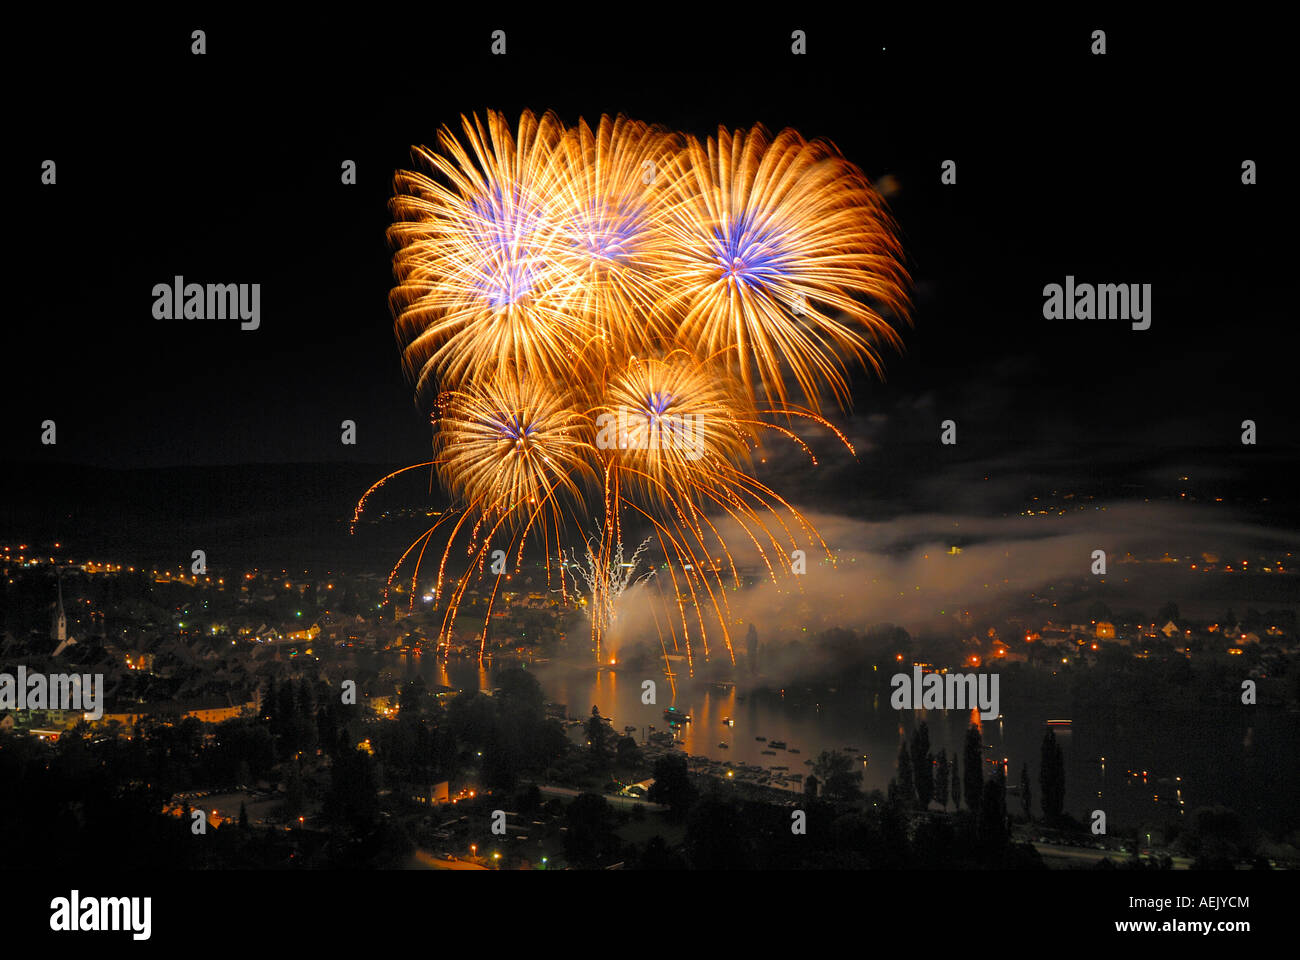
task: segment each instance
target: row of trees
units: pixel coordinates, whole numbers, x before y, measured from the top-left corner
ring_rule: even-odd
[[[963,797],[968,810],[982,811],[987,803],[989,784],[983,775],[984,753],[980,729],[973,724],[968,727],[965,737],[961,764],[955,754],[950,758],[942,748],[937,755],[931,752],[928,724],[922,721],[907,740],[900,744],[896,778],[890,783],[890,796],[900,802],[926,811],[933,801],[946,810],[951,800],[954,809],[960,809]],[[1053,731],[1048,730],[1042,742],[1039,783],[1043,818],[1051,824],[1063,817],[1065,786],[1064,757]],[[1032,819],[1032,792],[1027,762],[1022,767],[1020,782],[1021,809],[1026,820]],[[1003,781],[1001,803],[1005,806],[1005,777],[1000,769],[995,779]],[[827,790],[827,796],[839,798]]]
[[[937,755],[931,752],[928,725],[923,721],[900,747],[895,778],[889,785],[888,800],[901,806],[927,810],[933,801],[947,811],[950,800],[955,810],[960,809],[963,797],[967,809],[995,820],[994,809],[1005,815],[1007,790],[1002,770],[987,782],[983,775],[983,747],[979,729],[971,724],[966,733],[962,764],[941,749]],[[861,772],[852,769],[853,761],[842,753],[823,752],[814,762],[812,775],[805,782],[805,795],[839,802],[854,801],[861,797]],[[649,800],[668,805],[674,815],[683,818],[699,795],[688,773],[685,758],[669,753],[656,761]],[[1064,758],[1054,733],[1049,730],[1043,739],[1040,781],[1043,815],[1048,822],[1059,821],[1064,811]],[[1032,819],[1028,764],[1021,770],[1021,804],[1025,819]],[[964,764],[964,778],[959,772]]]

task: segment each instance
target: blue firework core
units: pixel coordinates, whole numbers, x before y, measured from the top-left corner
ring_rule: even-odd
[[[516,186],[508,195],[498,183],[489,192],[472,198],[469,203],[470,217],[466,230],[482,253],[482,264],[474,284],[493,309],[500,309],[513,304],[532,291],[539,277],[531,245],[542,221],[537,206],[521,197]]]
[[[498,415],[495,420],[490,421],[488,425],[500,434],[502,440],[515,443],[517,447],[524,445],[536,431],[536,425],[532,422],[522,413],[504,413]]]
[[[644,401],[645,408],[652,418],[660,416],[668,410],[674,401],[674,396],[668,391],[652,390],[646,394]]]
[[[643,398],[643,408],[647,421],[647,427],[657,430],[663,434],[689,433],[682,416],[669,412],[677,399],[671,392],[663,390],[650,390]]]
[[[721,279],[731,283],[764,289],[789,272],[792,256],[784,248],[781,237],[776,232],[758,225],[752,213],[746,213],[737,220],[724,219],[723,223],[713,229],[712,253],[720,269]]]
[[[635,240],[643,225],[644,205],[623,200],[610,209],[606,204],[592,200],[578,215],[572,243],[583,250],[594,260],[624,261],[630,253]]]

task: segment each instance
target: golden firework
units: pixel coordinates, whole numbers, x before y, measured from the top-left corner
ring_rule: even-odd
[[[908,317],[908,279],[896,230],[882,200],[863,173],[826,141],[805,139],[790,128],[771,138],[760,125],[747,132],[721,130],[705,144],[690,137],[671,170],[672,199],[667,224],[672,239],[663,264],[676,281],[671,303],[681,315],[675,332],[679,341],[695,343],[704,355],[720,354],[750,390],[760,385],[770,400],[787,401],[786,373],[791,374],[810,407],[818,409],[825,386],[843,407],[850,401],[845,356],[883,371],[878,345],[900,345],[900,337],[878,308]]]
[[[517,572],[527,542],[539,539],[549,572],[573,529],[586,547],[597,657],[627,570],[621,558],[624,523],[648,529],[666,562],[654,588],[678,612],[663,623],[692,668],[716,629],[731,654],[726,581],[740,583],[728,537],[746,540],[774,580],[800,543],[826,545],[800,512],[752,474],[752,457],[769,431],[794,442],[816,463],[800,423],[828,429],[852,452],[848,439],[819,412],[824,390],[847,407],[850,361],[881,371],[880,348],[901,343],[890,317],[908,320],[908,281],[894,224],[867,178],[831,145],[786,129],[773,138],[760,126],[699,141],[621,116],[565,129],[555,114],[523,114],[514,132],[501,114],[489,110],[485,120],[462,117],[462,139],[443,127],[436,150],[415,148],[424,172],[399,172],[394,209],[395,328],[419,403],[435,396],[435,472],[457,504],[405,551],[389,580],[412,555],[417,569],[434,532],[449,526],[433,596],[438,603],[455,543],[463,543],[466,566],[448,593],[442,633],[448,637],[467,585],[488,573],[496,577],[487,612],[507,571],[499,556],[511,555]],[[597,536],[583,537],[588,505],[598,496]]]
[[[602,116],[594,132],[584,120],[566,133],[559,146],[547,214],[555,229],[555,253],[558,258],[553,292],[566,310],[584,318],[600,341],[592,345],[599,356],[598,363],[644,351],[658,339],[669,334],[671,325],[663,322],[661,304],[669,297],[670,278],[663,268],[668,236],[664,225],[666,171],[680,145],[680,138],[662,129],[623,117]]]
[[[581,507],[583,483],[594,479],[590,422],[551,383],[504,368],[485,379],[439,397],[434,447],[437,471],[444,486],[468,509],[494,519],[507,518],[510,523],[531,523],[537,515],[551,515],[558,524],[562,500],[567,495],[571,507]]]
[[[395,178],[394,223],[388,234],[395,245],[394,270],[398,283],[390,298],[408,373],[415,377],[418,397],[435,391],[435,378],[450,384],[489,373],[501,364],[561,379],[590,337],[589,318],[565,308],[564,296],[552,296],[562,277],[554,224],[546,209],[555,192],[555,152],[564,130],[553,114],[522,114],[516,137],[502,115],[489,111],[486,122],[462,118],[468,149],[446,127],[438,134],[443,153],[416,147],[415,157],[444,181],[419,172],[400,171]]]

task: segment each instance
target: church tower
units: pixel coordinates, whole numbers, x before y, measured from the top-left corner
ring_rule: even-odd
[[[61,570],[58,581],[58,600],[53,623],[52,637],[60,647],[67,642],[67,624],[63,601],[61,585]]]

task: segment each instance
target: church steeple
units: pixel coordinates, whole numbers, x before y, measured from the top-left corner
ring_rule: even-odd
[[[61,587],[61,569],[58,575],[58,599],[52,634],[57,643],[61,645],[67,641],[67,626]]]

